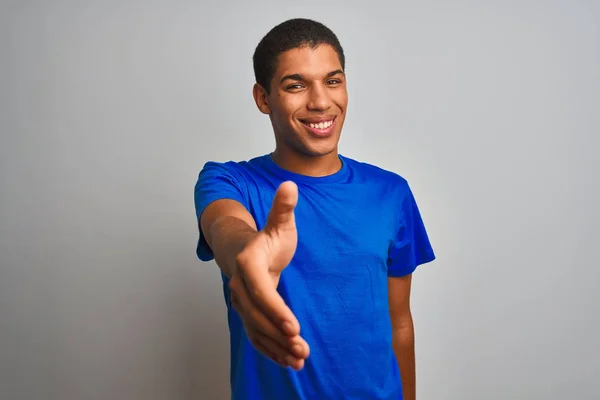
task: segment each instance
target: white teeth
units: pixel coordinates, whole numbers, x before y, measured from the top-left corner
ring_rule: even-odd
[[[311,123],[307,124],[312,128],[319,129],[325,129],[331,126],[333,122],[333,120],[329,121],[323,122],[317,124]]]

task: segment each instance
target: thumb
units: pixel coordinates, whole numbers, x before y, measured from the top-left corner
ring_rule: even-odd
[[[298,189],[296,184],[291,181],[286,181],[281,184],[277,190],[268,217],[264,230],[269,231],[280,229],[295,229],[295,221],[294,210],[297,204],[298,198]]]

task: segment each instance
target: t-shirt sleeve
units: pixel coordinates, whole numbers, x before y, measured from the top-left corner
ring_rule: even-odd
[[[214,201],[222,199],[229,199],[237,201],[247,207],[247,201],[240,178],[230,169],[233,168],[225,163],[207,162],[200,172],[195,186],[194,195],[197,222],[206,207]],[[199,237],[196,252],[200,260],[205,261],[209,261],[213,259],[214,255],[207,242],[199,225]]]
[[[414,272],[419,265],[432,261],[436,258],[431,244],[422,218],[414,196],[408,184],[401,204],[400,221],[400,226],[390,248],[388,262],[388,276],[393,277],[405,276]]]

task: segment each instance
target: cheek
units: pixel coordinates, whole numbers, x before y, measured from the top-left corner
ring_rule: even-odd
[[[340,108],[341,108],[344,110],[346,109],[348,101],[348,97],[347,93],[343,92],[344,93],[340,93],[336,98],[336,102]]]
[[[278,106],[281,113],[291,118],[296,112],[302,108],[303,102],[303,97],[298,94],[293,95],[289,95],[280,97]]]
[[[279,104],[277,109],[273,110],[274,123],[277,128],[280,132],[289,132],[291,128],[291,130],[295,130],[294,111],[291,110],[283,104]]]
[[[283,121],[283,124],[288,118],[285,106],[283,104],[279,103],[271,106],[271,107],[272,116],[274,120],[279,126]]]

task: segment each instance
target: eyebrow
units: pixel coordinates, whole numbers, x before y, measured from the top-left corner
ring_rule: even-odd
[[[300,74],[291,74],[285,76],[281,78],[280,83],[282,83],[286,80],[296,80],[305,81],[305,78]],[[337,69],[328,73],[326,76],[327,78],[340,74],[344,75],[344,73],[341,69]]]

